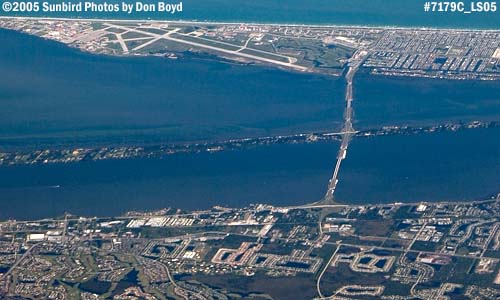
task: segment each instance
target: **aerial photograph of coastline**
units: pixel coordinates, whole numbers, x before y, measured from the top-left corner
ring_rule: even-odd
[[[435,300],[500,299],[500,15],[495,1],[357,0],[180,0],[70,0],[0,0],[0,300],[95,300],[99,299],[156,300]]]

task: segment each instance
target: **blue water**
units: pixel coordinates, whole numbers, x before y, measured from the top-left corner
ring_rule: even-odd
[[[338,131],[341,127],[344,104],[344,80],[320,75],[292,73],[266,67],[237,65],[193,57],[175,60],[152,57],[147,58],[98,56],[80,52],[58,43],[11,31],[0,30],[0,39],[3,45],[0,49],[0,150],[54,147],[80,147],[102,145],[190,142],[204,140],[221,140],[229,138],[291,134],[315,131]],[[461,81],[382,77],[360,74],[355,78],[354,95],[355,127],[359,129],[376,128],[386,125],[432,125],[451,121],[500,120],[500,83],[484,81]]]
[[[59,215],[66,211],[86,215],[112,215],[135,209],[144,210],[171,206],[186,209],[204,209],[216,205],[240,207],[253,203],[268,203],[276,205],[302,204],[319,200],[324,195],[335,161],[339,143],[329,143],[274,145],[245,150],[228,151],[211,154],[174,155],[161,159],[135,159],[54,165],[16,166],[0,168],[0,218],[37,218]],[[500,128],[493,128],[441,133],[401,136],[388,136],[354,139],[340,173],[336,199],[345,203],[379,203],[478,199],[500,192]]]
[[[269,0],[255,0],[251,1],[239,0],[184,0],[182,14],[154,13],[135,13],[131,15],[120,13],[87,13],[29,14],[33,15],[55,17],[110,18],[155,19],[171,20],[175,19],[204,21],[235,22],[285,23],[306,24],[317,24],[395,26],[429,27],[500,29],[500,12],[467,14],[446,12],[436,13],[425,13],[423,7],[425,0],[307,0],[289,0],[285,1]],[[470,5],[471,1],[465,0],[466,8]],[[165,1],[173,4],[179,1]],[[145,2],[157,2],[150,0],[144,1]]]
[[[342,80],[317,75],[292,73],[254,66],[242,66],[198,58],[188,58],[174,61],[157,58],[124,58],[88,55],[53,42],[9,31],[1,30],[0,38],[0,149],[54,147],[74,147],[103,144],[164,143],[177,141],[214,140],[231,137],[285,134],[318,130],[339,130],[344,104],[344,84]],[[338,147],[337,143],[302,145],[278,145],[247,150],[207,154],[171,156],[165,159],[108,161],[61,165],[0,167],[0,218],[37,218],[58,215],[65,211],[87,215],[111,215],[134,209],[151,209],[169,206],[191,209],[218,205],[241,206],[256,202],[286,205],[316,201],[322,197],[333,168]],[[500,128],[428,135],[384,137],[354,140],[341,170],[338,198],[346,203],[474,199],[499,192]],[[434,124],[458,119],[499,120],[499,82],[472,82],[399,78],[369,77],[361,75],[355,81],[355,126],[359,128],[398,124]]]
[[[348,156],[342,165],[340,179],[336,196],[339,201],[350,203],[373,203],[460,200],[468,200],[481,198],[500,193],[500,128],[467,130],[458,132],[446,132],[405,136],[386,136],[364,139],[354,139],[349,148]]]
[[[376,76],[371,76],[363,74],[358,74],[354,83],[354,126],[358,129],[362,129],[395,125],[407,125],[416,126],[460,121],[467,122],[477,120],[487,121],[500,120],[500,81],[464,81],[421,78],[403,78]]]
[[[14,166],[0,168],[0,218],[37,218],[59,215],[66,211],[86,215],[113,215],[136,209],[141,210],[156,209],[164,207],[174,207],[186,209],[205,209],[217,205],[240,207],[253,203],[272,203],[276,205],[298,204],[315,201],[322,196],[331,172],[331,165],[336,156],[337,143],[307,145],[277,145],[246,150],[171,156],[164,159],[133,159],[117,161],[106,161],[60,165]]]
[[[207,59],[193,58],[173,60],[155,57],[143,58],[128,58],[91,55],[58,43],[11,31],[0,30],[0,93],[0,149],[19,149],[64,146],[77,146],[123,144],[165,143],[206,140],[221,140],[229,138],[288,134],[316,130],[339,130],[342,118],[344,82],[330,77],[284,72],[277,69],[229,64]]]

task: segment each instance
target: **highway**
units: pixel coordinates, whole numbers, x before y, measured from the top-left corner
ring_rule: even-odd
[[[317,280],[316,283],[317,292],[321,300],[326,298],[321,291],[321,280],[323,276],[332,263],[337,253],[340,249],[342,244],[340,243],[335,245],[337,246],[335,250],[332,254],[319,275]]]
[[[179,296],[186,300],[194,299],[190,297],[195,297],[196,299],[200,299],[204,300],[208,299],[200,293],[186,289],[180,286],[176,283],[167,266],[165,266],[165,270],[169,279],[169,280],[172,284],[174,288],[174,293]]]
[[[10,268],[6,273],[4,273],[2,277],[0,277],[2,280],[6,278],[11,274],[13,270],[17,268],[23,260],[29,256],[33,250],[41,244],[42,243],[38,243],[34,244],[17,260]]]
[[[358,70],[368,53],[368,52],[361,50],[357,50],[348,62],[349,68],[346,74],[346,85],[345,100],[346,104],[344,112],[344,123],[342,131],[342,141],[338,153],[335,168],[332,176],[329,182],[327,191],[323,200],[326,205],[321,203],[313,204],[316,207],[325,207],[334,202],[334,194],[337,186],[340,167],[342,162],[346,157],[349,144],[352,137],[356,132],[353,127],[353,110],[352,106],[353,96],[353,79],[356,72]],[[325,297],[321,291],[321,280],[324,274],[331,264],[341,245],[338,246],[331,256],[318,277],[316,284],[317,291],[320,299],[327,299],[330,297]],[[323,235],[320,220],[320,235]],[[340,205],[333,204],[334,206],[339,207]]]
[[[353,96],[353,79],[356,72],[364,60],[368,53],[362,50],[358,50],[349,61],[349,68],[346,74],[346,91],[345,96],[346,106],[344,112],[344,123],[342,131],[342,142],[337,156],[337,160],[332,177],[329,181],[328,188],[324,198],[327,203],[332,203],[334,199],[334,195],[338,182],[338,177],[341,164],[346,157],[349,144],[352,137],[356,132],[353,127],[353,110],[352,106]]]
[[[280,207],[278,208],[291,210],[310,209],[319,209],[326,208],[330,209],[339,208],[372,207],[376,208],[387,207],[412,206],[416,206],[425,202],[420,201],[418,202],[404,202],[390,203],[386,203],[368,204],[370,203],[356,205],[344,204],[327,204],[319,202],[312,203],[303,205],[292,206]],[[465,203],[462,201],[442,201],[440,202],[434,202],[434,204],[447,205],[459,205]],[[486,203],[496,200],[490,199],[482,200],[470,201],[466,203],[472,206]]]

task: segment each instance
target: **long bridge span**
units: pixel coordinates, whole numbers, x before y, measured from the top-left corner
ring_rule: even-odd
[[[340,167],[342,162],[346,157],[349,144],[353,136],[356,132],[353,127],[353,110],[352,106],[353,96],[353,81],[355,74],[364,60],[368,53],[363,50],[358,50],[349,61],[349,68],[346,74],[346,87],[345,98],[346,104],[344,112],[344,124],[341,132],[342,136],[341,144],[338,152],[336,164],[331,178],[329,182],[327,191],[322,202],[330,203],[334,203],[334,194],[337,186]]]

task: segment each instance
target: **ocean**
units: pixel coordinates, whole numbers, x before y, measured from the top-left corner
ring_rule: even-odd
[[[16,14],[24,16],[65,17],[94,18],[117,18],[138,19],[208,21],[223,22],[243,22],[330,25],[381,26],[416,27],[460,28],[477,29],[500,29],[500,12],[487,12],[466,14],[457,12],[424,12],[424,0],[407,0],[403,1],[393,0],[289,0],[285,2],[273,0],[256,0],[252,1],[238,0],[183,0],[183,12],[174,14],[162,12],[135,12],[131,14],[119,13],[98,13],[92,12],[70,13],[32,13]],[[154,3],[159,2],[154,0],[146,0],[141,3]],[[469,7],[472,1],[465,0],[465,7]],[[121,1],[105,1],[109,3],[121,3]],[[5,16],[10,16],[14,14],[1,12]],[[180,3],[176,1],[162,1],[169,3]],[[129,3],[134,3],[137,1],[125,1]],[[59,1],[50,1],[51,4]]]

